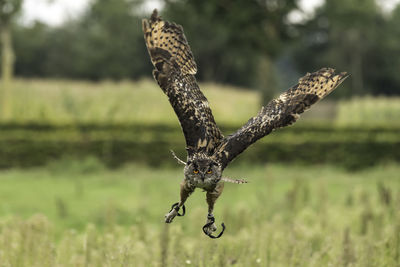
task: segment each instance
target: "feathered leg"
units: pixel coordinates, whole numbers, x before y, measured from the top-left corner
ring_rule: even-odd
[[[223,228],[221,232],[218,236],[213,236],[212,234],[217,228],[215,224],[215,219],[213,213],[214,205],[216,201],[221,194],[223,190],[224,186],[224,182],[219,182],[216,186],[216,188],[212,191],[207,191],[206,195],[206,199],[208,204],[208,212],[207,221],[205,225],[203,227],[203,232],[207,235],[212,238],[219,238],[223,233],[225,229],[225,225],[222,223]]]
[[[167,223],[171,223],[176,216],[184,216],[185,212],[185,208],[184,204],[187,199],[194,190],[195,188],[190,187],[186,181],[185,180],[181,183],[180,188],[180,202],[173,204],[170,212],[165,215],[165,222]],[[181,206],[183,209],[183,213],[181,214],[178,213]]]

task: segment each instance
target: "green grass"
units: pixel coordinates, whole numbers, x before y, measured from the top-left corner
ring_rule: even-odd
[[[68,161],[55,162],[46,168],[26,170],[0,171],[0,266],[228,266],[234,264],[238,266],[396,266],[400,264],[400,167],[395,165],[381,166],[358,172],[349,172],[330,166],[305,167],[277,165],[255,166],[238,166],[226,170],[226,176],[249,179],[250,183],[243,185],[226,184],[225,191],[217,203],[215,213],[217,223],[225,222],[227,229],[223,237],[218,240],[210,239],[201,232],[207,213],[204,193],[198,190],[188,199],[186,217],[177,217],[171,225],[163,224],[163,216],[169,209],[171,204],[177,201],[182,173],[182,169],[152,169],[138,165],[130,165],[118,170],[108,170],[92,158],[82,162]]]
[[[157,85],[155,81],[151,80],[113,82],[107,81],[97,83],[89,82],[61,80],[19,79],[14,82],[12,90],[12,104],[11,117],[7,119],[8,122],[27,123],[29,122],[59,124],[84,123],[118,123],[122,124],[135,123],[157,124],[159,123],[177,125],[177,119],[166,97]],[[334,122],[341,125],[377,125],[400,125],[400,99],[385,97],[376,98],[368,97],[342,100],[337,103],[329,97],[305,113],[301,121],[325,121]],[[222,85],[207,83],[200,85],[209,101],[217,123],[238,126],[243,124],[251,117],[257,114],[260,108],[260,96],[258,92]]]
[[[366,125],[393,124],[399,124],[400,112],[400,97],[394,97],[390,98],[386,97],[365,97],[361,98],[355,98],[339,102],[338,107],[337,121],[342,125]]]
[[[70,123],[143,123],[151,124],[162,123],[177,124],[177,119],[166,97],[154,80],[144,80],[136,82],[102,82],[98,83],[58,80],[17,80],[14,85],[12,98],[13,106],[10,120],[17,122],[36,122],[61,124]],[[208,99],[216,117],[224,123],[233,124],[241,124],[257,113],[259,105],[257,92],[240,90],[235,88],[212,84],[203,84],[202,88]]]
[[[87,158],[81,161],[67,160],[52,163],[44,168],[22,170],[14,169],[0,171],[0,266],[250,266],[400,266],[400,165],[382,165],[351,173],[335,166],[290,166],[273,164],[264,166],[233,165],[224,174],[234,178],[247,178],[251,183],[243,185],[226,184],[224,193],[217,203],[215,214],[217,223],[225,222],[228,230],[220,240],[211,240],[202,233],[201,228],[205,222],[207,210],[204,193],[199,190],[187,201],[187,216],[176,218],[172,225],[163,224],[163,216],[178,199],[180,182],[183,177],[181,169],[162,168],[156,169],[136,164],[113,170],[105,168],[97,159]],[[7,121],[13,123],[73,124],[77,123],[170,125],[177,126],[177,119],[165,96],[152,80],[96,83],[58,80],[17,80],[12,91],[12,105],[11,116]],[[374,125],[400,125],[400,98],[358,98],[337,102],[323,101],[306,113],[302,121],[328,121],[344,127],[354,126],[377,129],[367,134],[382,140],[396,140],[391,133]],[[210,101],[217,123],[230,126],[239,126],[259,111],[259,96],[257,92],[213,84],[202,84],[203,91]],[[263,142],[277,138],[282,141],[301,142],[299,137],[303,135],[311,141],[321,141],[315,132],[301,132],[300,127],[295,139],[292,134],[272,135]],[[41,132],[34,137],[46,141],[58,136]],[[327,141],[340,141],[343,135],[333,135]],[[145,141],[150,137],[135,133],[139,136],[137,140]],[[76,133],[72,131],[65,135],[76,139]]]

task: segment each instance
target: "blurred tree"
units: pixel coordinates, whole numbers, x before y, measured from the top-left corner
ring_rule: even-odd
[[[391,95],[400,94],[400,78],[399,74],[400,66],[400,3],[389,16],[385,18],[385,23],[379,27],[377,36],[375,41],[376,43],[374,49],[369,50],[365,57],[368,59],[368,65],[366,67],[369,71],[365,78],[370,85],[369,91],[376,95]]]
[[[300,40],[294,53],[299,67],[304,71],[310,71],[325,66],[333,66],[339,69],[348,71],[351,75],[351,82],[349,90],[339,90],[335,94],[339,96],[360,95],[369,93],[378,94],[393,92],[397,77],[390,68],[395,67],[390,61],[395,61],[395,50],[399,51],[398,26],[399,21],[395,24],[386,18],[374,0],[326,0],[324,5],[316,11],[316,16],[302,26],[300,32]]]
[[[2,73],[2,89],[0,95],[0,116],[4,119],[9,115],[10,109],[10,89],[13,72],[14,58],[14,54],[12,45],[11,30],[11,24],[14,17],[20,9],[22,4],[22,0],[0,0],[0,39],[2,47],[1,57],[2,59],[1,63]]]
[[[270,99],[275,92],[276,82],[274,67],[274,61],[284,47],[284,43],[289,39],[288,30],[289,26],[286,20],[287,14],[298,7],[295,0],[267,0],[263,1],[253,0],[246,1],[238,0],[191,0],[169,1],[165,0],[165,6],[163,12],[166,18],[184,25],[184,30],[192,49],[199,67],[199,72],[197,76],[200,80],[213,81],[260,88],[265,96],[264,99]]]
[[[147,55],[141,29],[141,22],[142,16],[136,13],[142,5],[142,1],[134,0],[94,0],[82,17],[67,22],[56,28],[51,28],[40,23],[27,27],[20,26],[15,28],[17,45],[15,50],[21,57],[16,63],[17,74],[27,76],[43,76],[98,80],[107,79],[139,78],[145,75],[149,76],[151,72],[151,65]]]
[[[48,75],[45,69],[46,62],[48,62],[48,57],[47,57],[51,44],[49,37],[51,30],[48,26],[40,22],[35,22],[32,26],[27,26],[13,25],[13,36],[15,52],[18,56],[15,63],[15,73],[20,76],[27,77],[40,77]]]
[[[138,78],[146,72],[151,73],[150,64],[146,51],[141,28],[141,17],[134,13],[142,6],[142,1],[134,0],[98,0],[93,1],[88,11],[84,16],[79,24],[79,37],[77,47],[80,57],[76,63],[80,68],[76,76],[88,77],[92,79],[111,78],[116,79],[129,78]]]
[[[284,48],[283,44],[288,40],[288,25],[285,21],[286,15],[296,7],[295,0],[273,0],[261,1],[253,0],[245,2],[238,0],[228,1],[218,0],[202,1],[196,0],[190,1],[183,0],[166,2],[163,12],[169,20],[183,24],[196,57],[200,72],[197,77],[201,80],[215,81],[263,89],[266,100],[271,98],[277,84],[274,68],[276,58]],[[73,78],[106,79],[138,78],[151,75],[151,65],[145,48],[141,27],[141,20],[144,15],[139,14],[144,2],[139,0],[93,0],[85,14],[80,18],[56,28],[50,28],[38,22],[30,27],[19,27],[15,29],[17,42],[17,53],[24,57],[16,62],[17,74],[27,76],[57,76]]]
[[[352,76],[334,96],[347,96],[355,94],[400,94],[400,77],[398,73],[400,66],[400,5],[390,14],[384,14],[373,0],[326,0],[310,19],[295,25],[288,19],[291,12],[297,10],[296,0],[207,0],[164,0],[164,7],[161,13],[167,19],[183,25],[199,67],[198,79],[202,81],[213,81],[260,89],[263,93],[263,102],[268,101],[275,93],[292,84],[293,76],[298,77],[299,73],[311,72],[325,66],[332,66],[341,71],[348,71]],[[57,27],[53,27],[38,23],[29,26],[12,24],[14,46],[16,54],[15,71],[18,76],[60,77],[82,79],[111,79],[138,78],[151,75],[151,65],[145,48],[141,27],[141,19],[150,14],[142,15],[144,0],[92,0],[88,9],[82,16]],[[11,1],[0,0],[0,4]],[[8,103],[2,95],[1,101]]]

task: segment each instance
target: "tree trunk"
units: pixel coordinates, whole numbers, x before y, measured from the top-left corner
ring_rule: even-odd
[[[2,25],[0,28],[0,34],[2,49],[2,60],[1,64],[2,74],[2,83],[0,93],[0,118],[4,120],[4,119],[8,119],[11,113],[11,84],[13,76],[14,54],[12,45],[10,29],[9,25]]]

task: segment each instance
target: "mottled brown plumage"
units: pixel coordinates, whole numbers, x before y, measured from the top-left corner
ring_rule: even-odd
[[[215,122],[208,102],[205,96],[201,92],[194,76],[197,70],[193,55],[187,42],[181,26],[161,20],[155,10],[149,20],[143,20],[143,30],[146,43],[152,62],[155,67],[153,74],[159,85],[167,96],[178,117],[185,136],[189,158],[194,152],[201,152],[211,155],[215,148],[223,137]]]
[[[301,113],[308,109],[312,105],[330,93],[347,77],[346,73],[335,74],[333,69],[328,68],[324,68],[316,72],[307,75],[300,79],[298,84],[289,89],[277,98],[272,100],[265,106],[261,110],[258,115],[252,118],[242,127],[238,131],[224,139],[214,153],[213,157],[216,161],[221,163],[223,169],[227,166],[229,162],[242,152],[249,146],[261,138],[267,135],[274,130],[286,126],[293,124],[298,118]]]
[[[248,147],[259,139],[267,135],[274,130],[294,123],[301,114],[312,105],[326,96],[342,83],[347,76],[345,72],[336,75],[332,68],[324,68],[301,78],[298,83],[262,108],[260,112],[237,131],[231,135],[224,137],[215,122],[206,97],[201,92],[194,76],[197,71],[197,66],[181,26],[164,21],[160,18],[155,10],[149,20],[143,19],[143,28],[145,40],[151,60],[154,66],[153,75],[161,88],[167,96],[180,122],[186,141],[188,155],[186,163],[179,159],[173,154],[177,161],[185,165],[184,170],[185,178],[181,185],[180,202],[174,204],[171,210],[165,217],[165,222],[171,223],[175,216],[184,216],[178,212],[192,192],[197,188],[201,188],[207,192],[206,197],[208,208],[207,222],[203,229],[204,233],[213,238],[219,238],[225,228],[224,224],[221,234],[217,236],[211,235],[216,229],[212,212],[216,201],[223,189],[223,182],[229,182],[239,184],[245,184],[246,180],[238,180],[222,177],[222,172],[231,161]]]

